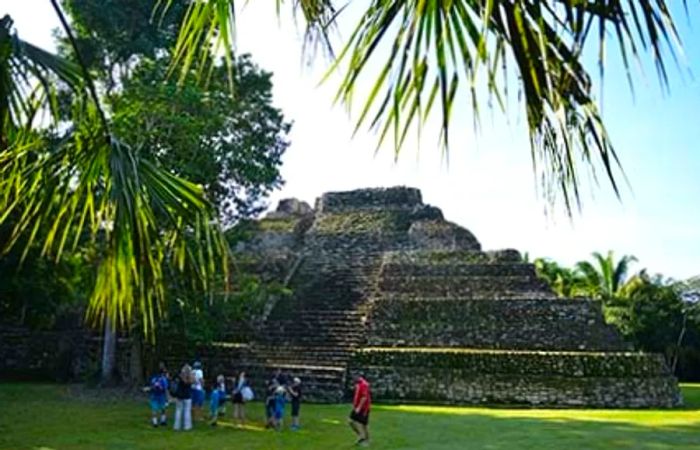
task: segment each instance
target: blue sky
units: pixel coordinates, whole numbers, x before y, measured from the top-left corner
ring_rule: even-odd
[[[583,211],[571,220],[561,213],[544,216],[544,201],[536,194],[525,127],[516,104],[506,119],[500,113],[486,114],[478,135],[473,132],[470,108],[459,108],[453,121],[453,139],[448,165],[438,151],[437,136],[428,126],[419,145],[409,139],[396,163],[390,148],[383,148],[375,155],[376,136],[363,130],[352,138],[353,116],[331,102],[338,79],[317,86],[326,64],[319,58],[312,66],[302,63],[301,46],[302,33],[288,16],[275,20],[273,2],[252,2],[238,14],[238,50],[251,53],[260,66],[273,72],[275,102],[295,124],[282,171],[287,183],[271,200],[294,196],[310,202],[324,191],[374,186],[408,185],[421,188],[425,201],[442,208],[447,218],[471,230],[487,249],[512,247],[535,256],[548,256],[567,264],[589,257],[591,252],[613,250],[618,254],[635,254],[639,260],[634,269],[644,268],[680,279],[700,273],[700,153],[697,148],[700,144],[700,81],[688,75],[689,70],[700,76],[700,5],[691,1],[691,25],[682,14],[678,15],[686,62],[681,69],[669,65],[671,93],[662,93],[652,64],[644,64],[644,74],[634,75],[636,94],[633,99],[614,47],[610,47],[604,87],[603,115],[631,185],[623,187],[620,202],[603,179],[599,187],[585,186]],[[11,13],[23,38],[46,48],[52,47],[51,29],[58,25],[47,0],[0,0],[0,14]],[[340,23],[339,36],[347,36],[355,13],[352,9]],[[679,8],[681,2],[670,2]]]

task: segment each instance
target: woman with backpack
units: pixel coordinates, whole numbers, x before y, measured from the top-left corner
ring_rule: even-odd
[[[192,427],[192,384],[194,380],[192,369],[187,363],[182,368],[177,376],[173,380],[171,384],[171,395],[175,398],[176,406],[174,425],[174,430],[178,431],[182,429],[188,432]]]

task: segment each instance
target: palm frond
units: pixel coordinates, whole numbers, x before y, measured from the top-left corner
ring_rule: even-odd
[[[13,20],[7,15],[0,19],[0,142],[4,147],[10,144],[6,134],[11,132],[10,128],[31,128],[38,112],[47,106],[54,119],[56,106],[56,83],[60,82],[77,91],[81,90],[84,81],[80,67],[65,59],[37,47],[19,38],[13,27]]]
[[[43,255],[58,259],[67,248],[75,248],[86,235],[104,247],[88,309],[88,318],[96,322],[108,317],[116,324],[128,327],[137,316],[141,319],[145,334],[150,334],[165,300],[163,266],[169,264],[192,275],[192,279],[207,288],[218,272],[227,274],[227,246],[216,222],[216,213],[205,199],[202,188],[163,171],[138,157],[138,153],[114,139],[105,142],[101,121],[95,109],[88,106],[76,125],[61,142],[53,144],[38,140],[25,147],[16,146],[0,153],[0,207],[4,213],[0,222],[10,216],[14,216],[12,232],[7,242],[2,243],[4,252],[16,245],[20,236],[27,236],[26,249],[33,244],[41,244]]]
[[[604,282],[603,277],[596,267],[591,263],[587,261],[581,261],[575,264],[576,271],[580,274],[581,281],[580,282],[580,290],[586,292],[596,298],[600,298],[604,295],[603,288]]]
[[[603,170],[615,193],[619,195],[618,179],[624,175],[593,95],[591,77],[582,60],[583,51],[588,42],[597,41],[601,75],[605,64],[606,47],[612,34],[629,79],[630,65],[645,53],[651,55],[662,83],[667,84],[666,56],[675,57],[680,40],[666,0],[618,0],[614,1],[528,0],[371,0],[328,73],[339,70],[344,74],[336,98],[349,105],[359,89],[361,76],[368,76],[371,82],[357,122],[357,129],[364,125],[378,131],[379,146],[390,136],[397,156],[411,126],[421,128],[428,117],[436,114],[440,119],[440,143],[445,151],[449,150],[453,111],[458,104],[469,104],[477,121],[484,99],[478,96],[480,85],[502,110],[508,102],[507,74],[513,70],[517,75],[518,91],[527,119],[532,158],[542,193],[550,206],[562,202],[569,213],[580,204],[581,168],[589,169],[596,180],[596,168]],[[233,49],[233,0],[211,0],[207,2],[194,2],[181,30],[176,56],[185,74],[201,51],[201,40],[213,35],[228,51]],[[293,0],[294,9],[302,11],[308,26],[309,36],[328,44],[327,30],[336,19],[339,9],[332,0]],[[278,15],[283,0],[276,0]]]
[[[630,265],[637,261],[637,258],[631,255],[625,255],[615,264],[614,269],[612,276],[614,291],[616,292],[623,287],[626,283]]]

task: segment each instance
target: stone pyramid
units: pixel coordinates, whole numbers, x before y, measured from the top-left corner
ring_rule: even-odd
[[[467,230],[444,219],[441,210],[423,203],[418,189],[401,187],[326,193],[318,199],[314,209],[296,200],[283,201],[277,211],[256,224],[254,236],[237,250],[254,258],[256,269],[269,278],[276,278],[293,290],[292,297],[269,299],[250,348],[237,355],[236,365],[245,367],[259,381],[276,366],[305,381],[307,398],[322,401],[339,401],[348,395],[352,372],[363,371],[372,384],[374,398],[383,401],[435,402],[460,404],[487,403],[564,406],[620,407],[672,407],[681,403],[679,390],[661,355],[632,352],[615,329],[605,323],[598,303],[589,299],[568,299],[556,297],[515,250],[483,251],[477,239]]]

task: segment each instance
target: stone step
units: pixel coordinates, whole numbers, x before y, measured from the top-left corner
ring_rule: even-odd
[[[543,290],[525,290],[521,291],[506,291],[490,294],[486,296],[481,293],[457,295],[434,295],[430,294],[418,295],[411,293],[389,292],[384,292],[372,299],[372,302],[440,302],[445,301],[449,302],[462,301],[492,301],[496,300],[513,301],[530,301],[535,300],[561,302],[562,301],[573,301],[570,299],[562,298],[549,291]]]
[[[339,349],[331,350],[312,350],[312,346],[306,349],[292,350],[282,347],[265,347],[263,348],[257,348],[251,351],[255,356],[278,357],[296,357],[309,359],[311,358],[315,358],[320,360],[336,358],[348,358],[354,353],[355,349],[351,349],[343,350]]]
[[[312,335],[308,330],[299,328],[291,329],[278,329],[270,330],[261,335],[261,338],[270,338],[275,339],[282,338],[299,339],[322,343],[327,342],[336,345],[342,344],[344,342],[352,343],[363,337],[365,332],[351,333],[331,333],[320,330],[314,330]]]
[[[290,332],[294,330],[314,334],[342,334],[346,335],[361,334],[362,330],[362,322],[350,324],[329,324],[321,322],[306,322],[290,320],[288,321],[275,320],[277,321],[267,323],[264,329],[271,331],[277,331]]]
[[[308,365],[258,362],[259,363],[250,363],[241,367],[248,373],[248,377],[259,400],[265,397],[265,383],[271,376],[278,367],[289,377],[299,377],[302,381],[304,401],[311,402],[335,403],[343,400],[344,395],[345,367]]]
[[[317,346],[326,345],[335,345],[340,348],[354,348],[364,337],[356,337],[352,338],[342,337],[334,338],[326,336],[318,337],[312,337],[301,334],[297,335],[293,335],[285,333],[278,334],[270,334],[260,337],[260,342],[269,345],[273,345],[277,344],[284,345]]]
[[[389,276],[436,277],[452,277],[493,276],[497,277],[504,276],[536,276],[535,268],[532,264],[518,263],[494,263],[490,264],[480,263],[475,264],[465,263],[412,264],[390,263],[386,263],[382,267],[380,276],[384,277]]]
[[[459,294],[482,295],[486,297],[506,291],[529,291],[545,287],[543,282],[533,277],[523,276],[496,277],[490,276],[468,277],[417,277],[397,276],[395,277],[384,277],[379,280],[379,287],[385,292],[390,292],[424,294],[429,294],[433,296],[442,296]]]

